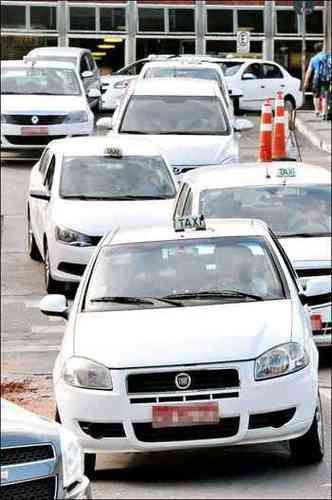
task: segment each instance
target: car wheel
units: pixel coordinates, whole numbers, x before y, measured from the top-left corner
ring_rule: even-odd
[[[90,454],[84,454],[84,473],[89,479],[93,479],[95,474],[96,466],[96,454],[92,454],[88,453]]]
[[[234,111],[234,115],[237,116],[243,116],[244,112],[240,110],[240,99],[239,97],[235,97],[233,101]]]
[[[318,463],[323,459],[324,453],[324,432],[322,410],[320,397],[318,394],[318,402],[313,421],[311,426],[307,433],[300,437],[290,441],[290,447],[292,459],[297,463],[304,464],[313,464]]]
[[[55,415],[55,422],[56,422],[60,424],[62,423],[61,420],[59,412],[57,407],[56,406]]]
[[[30,218],[28,215],[28,253],[31,259],[40,262],[42,259],[37,245],[35,239],[31,226]]]
[[[50,268],[50,260],[48,247],[46,242],[45,244],[44,259],[44,273],[45,285],[47,293],[51,294],[54,293],[60,293],[64,290],[64,286],[62,282],[57,281],[52,278]]]

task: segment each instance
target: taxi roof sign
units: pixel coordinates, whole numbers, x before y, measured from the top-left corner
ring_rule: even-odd
[[[123,154],[121,148],[117,146],[108,146],[107,148],[106,146],[105,153],[106,155],[115,158],[122,158],[123,156]]]
[[[276,176],[282,178],[292,178],[296,177],[296,169],[292,167],[282,167],[278,169],[277,172]]]
[[[200,215],[196,216],[190,216],[176,217],[174,221],[174,228],[176,232],[181,232],[187,230],[206,230],[206,224],[205,220],[204,215]]]

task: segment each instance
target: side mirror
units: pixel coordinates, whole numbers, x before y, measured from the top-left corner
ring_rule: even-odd
[[[305,293],[300,293],[300,299],[303,305],[313,306],[331,302],[332,298],[332,284],[330,276],[323,276],[308,280]]]
[[[256,80],[257,78],[254,74],[250,73],[245,73],[244,75],[243,73],[242,80]]]
[[[37,199],[46,201],[50,201],[50,193],[41,191],[30,191],[29,193],[29,197]]]
[[[81,74],[81,76],[83,79],[88,78],[94,77],[93,76],[93,72],[89,70],[85,71],[84,70]]]
[[[254,126],[254,124],[249,120],[243,118],[239,118],[235,120],[234,119],[233,127],[235,132],[240,132],[252,129]]]
[[[110,131],[113,127],[113,121],[112,117],[101,117],[103,118],[98,119],[96,123],[96,127],[99,128],[103,128],[110,129]]]
[[[92,89],[89,89],[87,94],[88,98],[99,98],[101,97],[101,93],[99,89],[95,88],[90,88]]]
[[[61,317],[68,320],[69,312],[67,298],[63,295],[53,294],[55,295],[48,295],[43,298],[40,303],[40,311],[44,314],[48,316],[57,317]]]

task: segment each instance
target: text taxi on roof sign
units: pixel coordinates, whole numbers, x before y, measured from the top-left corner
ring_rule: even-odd
[[[323,428],[318,383],[318,353],[312,337],[307,298],[299,287],[293,271],[265,223],[248,219],[209,221],[203,232],[204,217],[183,217],[180,232],[169,226],[135,229],[122,228],[105,236],[96,249],[84,274],[72,307],[60,354],[57,359],[53,375],[58,413],[63,424],[76,433],[86,454],[86,472],[93,475],[97,453],[169,450],[289,440],[293,459],[318,463],[323,457]],[[42,313],[66,317],[70,314],[64,296],[46,296],[40,304]]]

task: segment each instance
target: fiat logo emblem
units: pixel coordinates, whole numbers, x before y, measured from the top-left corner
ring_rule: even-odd
[[[191,384],[191,378],[189,374],[185,373],[180,373],[176,375],[175,380],[175,384],[178,389],[184,390],[189,388]]]
[[[31,120],[32,124],[36,125],[39,121],[39,120],[38,116],[32,116]]]

